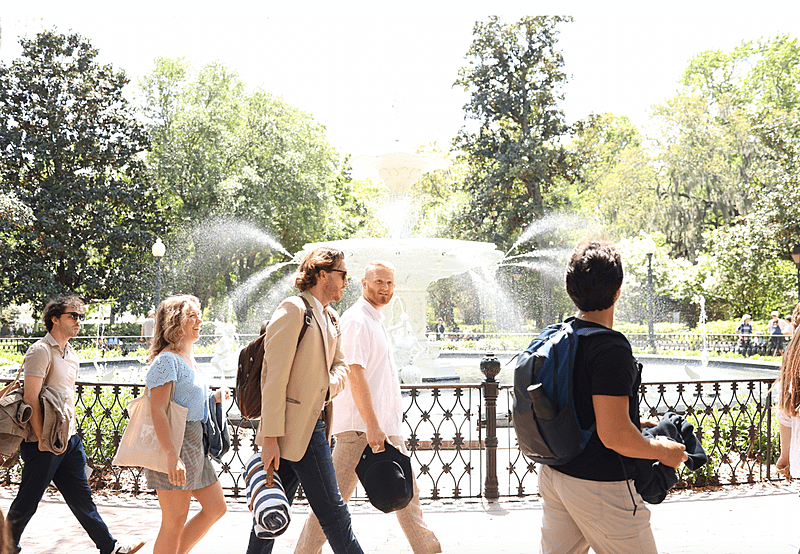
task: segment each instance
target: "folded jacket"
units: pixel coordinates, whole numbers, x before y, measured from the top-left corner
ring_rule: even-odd
[[[32,412],[31,406],[23,401],[23,388],[20,387],[0,399],[0,455],[7,457],[13,455],[18,448],[23,439],[29,435],[29,422]]]
[[[272,487],[266,486],[267,474],[259,453],[255,453],[248,461],[245,467],[245,487],[249,507],[253,515],[255,535],[260,539],[273,538],[282,534],[288,527],[291,517],[291,508],[277,473],[272,474],[274,483]]]
[[[681,416],[671,412],[667,412],[656,427],[641,430],[644,437],[653,438],[660,436],[665,436],[684,445],[688,458],[684,465],[692,471],[697,470],[707,462],[707,457],[700,442],[694,434],[692,425]],[[633,459],[636,467],[635,480],[635,487],[644,500],[653,504],[657,504],[663,501],[669,489],[673,487],[678,481],[677,475],[674,469],[655,460]]]
[[[43,418],[43,425],[42,436],[39,446],[40,451],[48,451],[58,455],[66,451],[69,441],[70,416],[65,407],[70,400],[66,393],[47,386],[43,386],[40,398],[42,402]]]

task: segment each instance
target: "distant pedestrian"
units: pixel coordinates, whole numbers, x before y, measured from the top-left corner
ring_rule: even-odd
[[[109,349],[116,349],[118,350],[122,348],[122,342],[119,337],[117,337],[114,331],[111,331],[109,336],[107,340],[107,344]]]
[[[154,335],[155,321],[155,313],[152,309],[148,313],[147,318],[143,322],[141,328],[141,333],[140,338],[145,342],[147,350],[151,347],[152,339]]]
[[[736,328],[735,333],[738,339],[737,345],[739,353],[747,357],[749,356],[752,351],[753,346],[752,341],[753,327],[751,323],[751,316],[745,313],[742,317],[742,321]]]
[[[43,320],[48,333],[28,348],[23,361],[24,381],[24,401],[31,406],[32,412],[30,419],[31,433],[20,446],[20,453],[24,464],[18,492],[8,511],[7,518],[13,545],[20,551],[20,538],[28,523],[35,513],[45,491],[51,482],[57,487],[72,512],[95,544],[101,554],[134,554],[145,544],[143,540],[126,545],[114,539],[98,512],[93,500],[85,471],[86,459],[81,438],[77,431],[75,412],[75,385],[80,361],[68,341],[78,335],[84,315],[84,303],[76,296],[60,296],[48,302],[43,313]],[[63,434],[69,438],[65,445],[56,439]],[[48,406],[47,412],[43,408],[43,402]]]
[[[783,355],[784,341],[783,335],[788,334],[789,331],[784,320],[780,318],[778,311],[773,311],[771,315],[772,319],[767,326],[767,332],[770,336],[770,351],[773,356]]]
[[[434,330],[435,328],[436,339],[437,341],[441,340],[445,332],[445,326],[442,318],[438,318]]]

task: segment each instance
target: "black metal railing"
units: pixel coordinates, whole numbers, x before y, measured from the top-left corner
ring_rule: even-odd
[[[423,498],[490,498],[537,494],[536,466],[520,453],[511,421],[512,387],[488,379],[476,384],[426,384],[401,386],[405,406],[403,418],[409,448]],[[710,457],[708,466],[696,472],[680,469],[680,486],[726,485],[779,479],[773,467],[778,455],[778,427],[774,418],[773,401],[770,391],[771,379],[646,383],[641,386],[640,409],[645,417],[672,411],[683,414],[695,427],[695,431]],[[116,467],[111,463],[128,419],[127,404],[144,391],[143,385],[79,383],[76,388],[77,424],[84,443],[89,464],[93,469],[92,486],[140,493],[147,489],[143,473],[137,469]],[[254,442],[257,422],[238,417],[234,410],[228,409],[231,449],[217,466],[223,488],[230,497],[244,496],[242,470],[247,459],[258,450]],[[0,477],[7,484],[18,483],[21,466],[17,463],[3,470]]]

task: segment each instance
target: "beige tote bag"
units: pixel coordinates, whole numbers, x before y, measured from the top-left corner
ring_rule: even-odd
[[[117,466],[142,467],[168,474],[166,454],[156,434],[151,413],[151,404],[148,387],[145,387],[144,394],[130,402],[128,409],[130,420],[125,430],[112,463]],[[184,435],[188,408],[179,405],[172,399],[174,395],[174,381],[172,381],[172,388],[167,413],[171,433],[176,450],[179,454]]]

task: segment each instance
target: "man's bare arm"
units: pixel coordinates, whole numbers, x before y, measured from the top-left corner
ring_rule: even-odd
[[[367,441],[374,451],[380,451],[384,450],[384,442],[387,438],[385,433],[381,428],[375,411],[371,392],[366,377],[366,371],[363,366],[356,364],[350,364],[350,384],[354,401],[359,412],[366,425],[367,433]]]
[[[666,465],[677,469],[688,457],[682,444],[670,440],[665,437],[651,439],[644,437],[631,421],[628,412],[629,398],[620,396],[592,395],[599,439],[606,447],[626,457],[645,459],[655,459]]]

